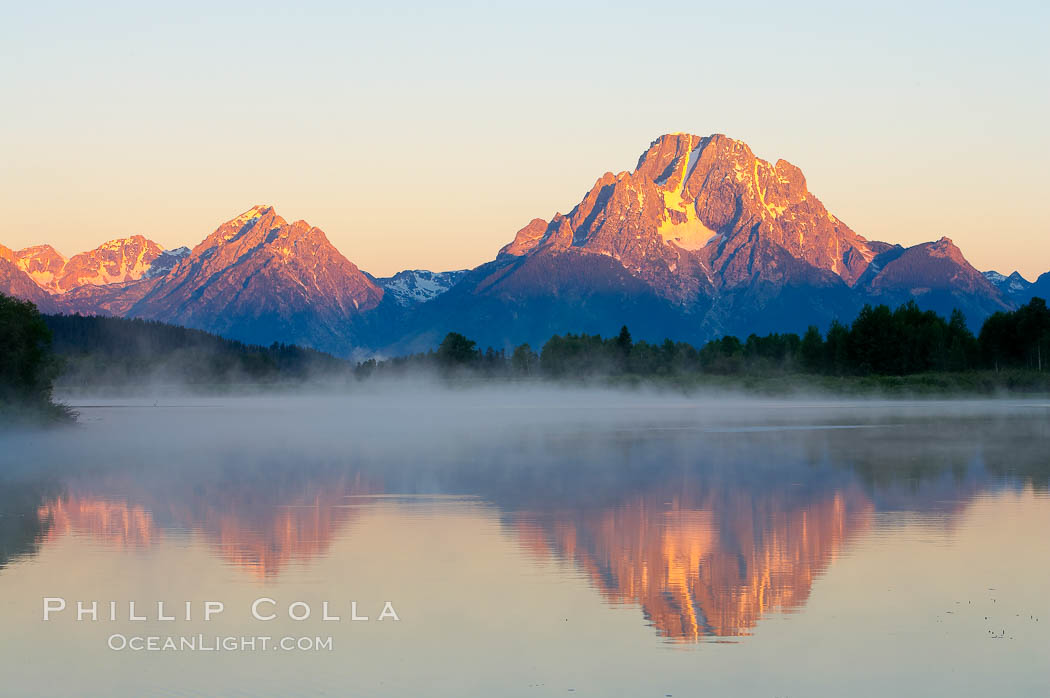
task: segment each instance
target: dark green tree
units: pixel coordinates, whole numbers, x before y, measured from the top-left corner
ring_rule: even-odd
[[[615,345],[624,356],[628,355],[633,345],[632,337],[626,325],[623,325],[615,341]]]
[[[801,341],[800,352],[801,364],[805,370],[814,373],[826,370],[825,342],[817,326],[809,326]]]
[[[1037,297],[1013,312],[998,312],[989,317],[982,327],[978,340],[981,356],[987,366],[996,370],[1007,368],[1025,368],[1038,371],[1046,370],[1050,348],[1050,312],[1044,299]]]
[[[947,338],[947,369],[953,371],[966,371],[976,367],[979,353],[977,340],[967,325],[965,317],[960,310],[954,309],[949,320]]]
[[[476,347],[476,342],[459,333],[449,332],[438,347],[437,354],[438,363],[448,367],[455,366],[465,366],[475,363],[481,359],[481,353]]]
[[[64,420],[72,418],[72,414],[52,401],[53,381],[57,373],[58,364],[52,350],[52,335],[43,318],[34,304],[0,294],[0,408],[18,411],[28,410],[35,414],[43,414]]]
[[[854,369],[861,373],[869,373],[884,374],[893,373],[897,362],[900,345],[897,340],[893,315],[888,306],[882,305],[875,307],[865,305],[853,323],[850,332],[849,353]]]
[[[537,371],[539,363],[539,356],[532,350],[530,345],[526,343],[518,346],[514,350],[511,357],[511,366],[513,371],[520,375],[532,375]]]
[[[834,375],[844,375],[851,370],[849,351],[850,331],[843,323],[836,319],[832,321],[826,336],[825,345],[824,371]]]

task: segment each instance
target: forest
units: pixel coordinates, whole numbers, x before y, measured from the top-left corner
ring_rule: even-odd
[[[60,364],[52,350],[51,333],[43,317],[34,304],[0,294],[0,426],[27,421],[66,422],[75,420],[75,414],[52,399],[53,381],[60,369]]]
[[[612,337],[571,333],[553,336],[538,350],[527,344],[505,349],[482,348],[461,333],[449,332],[436,349],[416,354],[354,363],[310,349],[277,343],[264,347],[228,340],[202,331],[137,319],[72,315],[42,315],[33,304],[0,295],[0,416],[7,421],[32,415],[51,421],[71,421],[74,415],[51,398],[56,386],[64,392],[99,388],[141,388],[156,384],[173,384],[199,389],[226,389],[236,385],[303,385],[311,382],[331,388],[377,377],[405,377],[427,374],[458,380],[542,380],[564,382],[594,379],[633,383],[652,382],[689,389],[706,385],[757,390],[814,388],[830,392],[849,392],[852,388],[909,392],[1050,392],[1050,312],[1044,299],[1036,298],[1014,311],[998,312],[988,318],[975,336],[958,310],[947,319],[910,302],[893,310],[885,305],[867,306],[848,324],[834,321],[826,331],[811,326],[802,336],[792,333],[720,337],[698,347],[669,339],[659,343],[635,341],[626,325]]]
[[[613,337],[572,333],[554,336],[536,351],[526,343],[510,350],[482,349],[460,333],[450,332],[436,350],[382,361],[372,360],[359,363],[354,371],[359,377],[406,372],[421,368],[515,377],[537,376],[555,379],[594,376],[668,377],[701,374],[720,376],[756,376],[801,375],[839,377],[898,377],[922,374],[1012,373],[1044,373],[1050,352],[1050,312],[1044,299],[1036,298],[1015,311],[997,313],[988,318],[976,337],[959,310],[946,319],[911,302],[892,310],[887,305],[865,306],[849,325],[835,321],[824,333],[812,326],[802,335],[792,333],[716,338],[699,347],[667,338],[661,343],[634,341],[626,325]]]
[[[350,367],[345,361],[324,353],[294,345],[275,343],[268,346],[251,345],[217,336],[206,332],[148,320],[110,317],[71,315],[45,315],[43,319],[52,335],[51,348],[61,358],[62,370],[58,379],[61,386],[98,385],[119,386],[147,381],[180,383],[192,385],[251,383],[304,382],[323,375],[327,380],[337,374],[350,375]]]

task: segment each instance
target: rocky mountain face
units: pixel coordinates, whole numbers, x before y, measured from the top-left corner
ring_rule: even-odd
[[[35,280],[43,290],[52,292],[49,302],[60,312],[90,314],[125,315],[150,287],[137,283],[141,280],[158,278],[168,273],[180,259],[189,254],[189,249],[184,247],[168,251],[163,250],[155,243],[141,236],[110,241],[92,251],[79,254],[62,264],[55,276],[48,279],[38,274]],[[39,246],[28,250],[36,250],[47,246]]]
[[[142,280],[134,289],[143,295],[124,313],[130,316],[160,320],[205,330],[247,342],[268,344],[274,341],[297,343],[343,354],[354,342],[354,324],[363,314],[378,308],[384,291],[333,247],[321,230],[303,221],[288,223],[269,206],[258,206],[223,224],[177,263],[166,275]]]
[[[809,323],[824,326],[834,318],[851,319],[865,302],[899,303],[911,298],[945,313],[960,305],[974,323],[1011,302],[972,267],[948,239],[909,249],[863,238],[826,209],[808,187],[800,169],[783,159],[773,163],[757,158],[746,144],[720,135],[670,134],[651,143],[632,172],[603,174],[570,213],[530,221],[498,254],[496,260],[471,272],[451,291],[419,311],[415,321],[425,342],[442,327],[456,328],[497,346],[522,340],[542,341],[553,332],[581,331],[613,333],[625,322],[642,338],[657,339],[667,336],[698,342],[724,333],[741,334],[804,330]]]
[[[156,243],[140,235],[135,235],[128,238],[111,240],[90,251],[81,253],[67,259],[48,244],[26,248],[15,253],[20,267],[44,290],[53,294],[60,294],[78,287],[88,285],[96,286],[138,280],[146,274],[155,260],[164,252]]]
[[[102,285],[85,285],[74,288],[60,295],[50,297],[61,312],[67,314],[78,313],[86,315],[105,315],[126,316],[132,308],[152,286],[144,279],[133,281]]]
[[[149,269],[142,275],[146,278],[154,278],[165,275],[171,271],[180,260],[188,256],[191,252],[190,248],[184,246],[171,250],[165,250],[151,262]]]
[[[125,239],[110,240],[92,251],[78,254],[70,258],[63,268],[57,280],[56,289],[61,292],[85,285],[99,286],[108,284],[135,281],[143,277],[163,251],[158,244],[140,235],[135,235]]]
[[[781,159],[775,165],[756,157],[746,144],[720,135],[705,137],[675,134],[660,137],[642,154],[634,172],[605,173],[567,216],[556,214],[545,226],[539,218],[526,225],[500,254],[517,256],[569,249],[611,257],[666,298],[682,304],[721,289],[730,289],[764,280],[780,283],[801,270],[785,270],[776,262],[781,250],[809,267],[835,275],[852,285],[881,248],[868,242],[828,212],[808,190],[800,169]]]
[[[825,326],[833,319],[850,320],[865,302],[897,304],[910,300],[945,314],[958,306],[975,327],[990,313],[1015,307],[1037,293],[1050,293],[1050,273],[1031,285],[1019,276],[977,272],[948,238],[908,247],[865,239],[828,211],[812,192],[799,168],[781,159],[771,163],[756,156],[745,143],[720,135],[669,134],[650,143],[633,171],[603,174],[570,212],[528,222],[491,261],[474,269],[451,272],[407,270],[386,278],[371,277],[341,255],[318,229],[303,221],[288,223],[267,206],[258,206],[223,224],[194,248],[165,251],[140,235],[111,242],[67,260],[47,244],[15,252],[0,248],[0,290],[34,300],[44,309],[143,317],[195,327],[252,343],[294,342],[340,354],[411,351],[432,348],[448,331],[460,331],[486,345],[503,347],[527,341],[537,347],[556,332],[614,333],[625,323],[637,339],[703,341],[721,335],[803,330],[810,324]]]
[[[50,245],[43,244],[25,248],[14,253],[16,264],[39,286],[50,293],[61,292],[58,281],[68,260]]]
[[[68,259],[48,244],[33,246],[15,252],[5,248],[0,257],[22,273],[17,273],[0,261],[0,292],[32,300],[44,311],[93,314],[125,314],[146,290],[135,283],[142,279],[165,275],[180,258],[189,252],[188,247],[166,252],[154,242],[140,235],[127,238],[111,240],[90,251],[80,253]]]
[[[40,287],[21,265],[17,253],[0,244],[0,292],[10,296],[33,302],[43,312],[55,312],[58,308],[49,294]]]

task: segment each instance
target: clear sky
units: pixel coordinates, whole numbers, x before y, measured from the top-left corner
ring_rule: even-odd
[[[222,222],[259,203],[273,204],[284,218],[317,224],[351,261],[381,276],[402,268],[460,269],[486,261],[530,219],[568,211],[603,172],[631,169],[649,142],[664,132],[723,133],[748,142],[760,158],[785,158],[803,169],[811,189],[834,213],[868,238],[909,244],[949,235],[979,269],[1018,270],[1030,278],[1050,269],[1050,39],[1050,2],[748,2],[573,3],[540,1],[497,4],[287,2],[69,3],[43,1],[6,4],[0,26],[0,242],[12,248],[48,241],[67,255],[138,232],[166,246],[194,245]]]

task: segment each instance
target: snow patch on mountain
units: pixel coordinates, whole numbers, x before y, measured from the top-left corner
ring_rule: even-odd
[[[996,271],[987,271],[983,272],[984,276],[991,282],[996,285],[1001,285],[1009,278],[1005,275]]]
[[[696,212],[695,203],[692,199],[686,201],[684,197],[686,185],[696,166],[702,147],[698,145],[690,151],[688,156],[681,159],[683,163],[681,179],[675,187],[662,191],[665,210],[658,225],[658,232],[665,242],[671,242],[684,249],[692,251],[701,249],[716,233],[701,222]],[[675,173],[674,171],[661,181],[655,182],[662,188]],[[644,206],[644,197],[638,196],[639,207]],[[694,137],[689,136],[691,145]]]
[[[1008,276],[996,271],[987,271],[982,273],[985,278],[1002,291],[1010,295],[1018,295],[1026,293],[1033,284],[1027,280],[1016,271]]]
[[[190,254],[190,249],[185,246],[169,250],[165,250],[154,260],[144,275],[145,278],[154,278],[168,274],[181,260]]]
[[[406,307],[427,302],[448,291],[465,275],[468,270],[437,272],[426,270],[406,270],[389,277],[375,279],[398,304]]]

